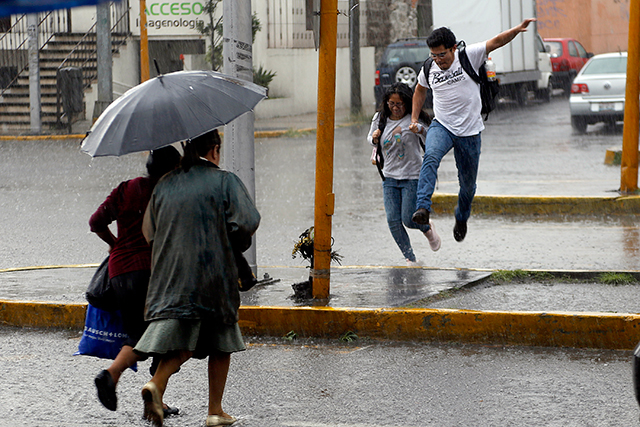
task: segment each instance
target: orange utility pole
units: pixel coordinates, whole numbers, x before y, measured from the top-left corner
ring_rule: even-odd
[[[141,83],[149,80],[150,76],[149,60],[148,47],[148,41],[146,11],[146,4],[145,0],[140,0],[140,75]]]
[[[320,17],[319,70],[318,82],[316,168],[314,227],[314,266],[311,272],[312,282],[312,294],[315,299],[328,299],[330,290],[331,236],[332,216],[334,212],[333,175],[335,105],[336,61],[337,31],[337,0],[321,0]]]
[[[639,122],[640,113],[639,102],[640,76],[640,0],[630,0],[629,35],[625,103],[622,156],[621,157],[621,182],[620,191],[624,193],[635,192],[638,188],[638,156]]]

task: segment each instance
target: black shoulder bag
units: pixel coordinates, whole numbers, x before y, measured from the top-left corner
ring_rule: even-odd
[[[380,139],[382,138],[382,134],[386,126],[386,117],[382,120],[379,113],[379,119],[378,128],[380,131],[380,136],[376,144],[376,154],[375,158],[376,162],[376,166],[382,181],[386,181],[384,175],[382,171],[384,166],[384,159],[382,150],[382,146],[380,143]]]

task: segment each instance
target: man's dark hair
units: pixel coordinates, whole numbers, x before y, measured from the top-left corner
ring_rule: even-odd
[[[456,44],[456,38],[453,32],[449,28],[441,27],[436,29],[428,36],[427,41],[427,45],[431,48],[435,48],[443,45],[445,49],[453,48]]]

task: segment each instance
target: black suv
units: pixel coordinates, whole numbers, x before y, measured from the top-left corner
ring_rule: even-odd
[[[393,83],[398,82],[406,83],[413,89],[417,83],[417,78],[424,62],[430,56],[430,50],[426,42],[426,38],[405,38],[392,43],[387,46],[376,71],[374,91],[376,106],[379,106],[383,98],[385,92]],[[430,92],[425,103],[425,107],[430,107]]]

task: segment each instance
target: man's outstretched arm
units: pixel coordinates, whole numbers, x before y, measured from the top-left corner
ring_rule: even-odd
[[[526,19],[523,22],[516,26],[499,34],[491,39],[487,40],[486,45],[487,54],[509,43],[519,34],[526,31],[530,23],[536,21],[535,17],[534,18]]]

